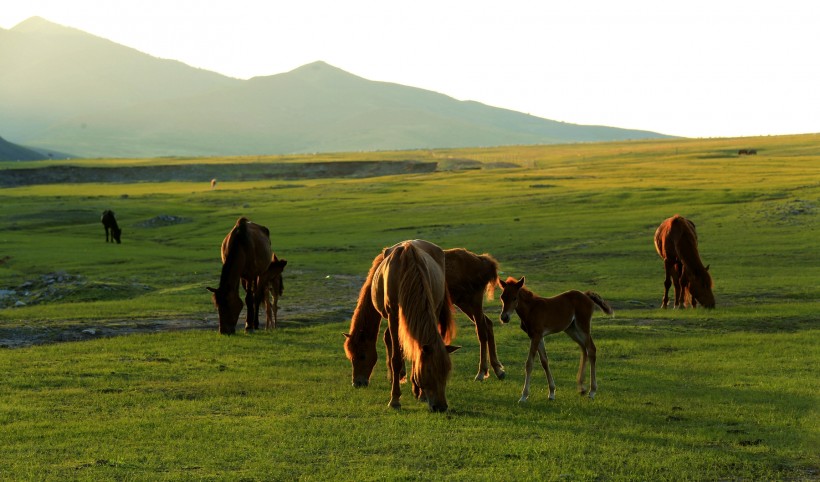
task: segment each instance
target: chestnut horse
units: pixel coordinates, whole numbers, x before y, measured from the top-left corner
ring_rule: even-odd
[[[452,366],[449,353],[459,348],[448,345],[456,333],[452,310],[445,283],[445,262],[443,250],[434,244],[420,240],[406,241],[384,251],[384,259],[376,269],[371,286],[371,296],[375,307],[382,317],[387,318],[390,334],[389,357],[392,373],[390,407],[400,408],[400,380],[405,358],[412,363],[411,377],[414,394],[421,400],[425,400],[432,411],[446,411],[448,407],[445,390]]]
[[[110,232],[110,242],[113,243],[121,244],[121,230],[118,225],[114,215],[114,212],[110,210],[105,210],[101,217],[101,221],[104,227],[106,239],[106,242],[109,242],[109,230]]]
[[[675,294],[674,308],[684,308],[687,293],[691,296],[691,303],[694,308],[699,301],[705,308],[715,308],[715,299],[712,290],[713,282],[708,270],[709,266],[704,267],[698,252],[698,241],[694,223],[678,214],[663,221],[655,233],[654,240],[656,251],[664,261],[665,274],[664,285],[664,295],[662,301],[662,308],[667,308],[669,299],[669,287],[674,284]]]
[[[483,312],[483,296],[492,299],[498,279],[498,262],[489,254],[477,255],[465,249],[456,248],[444,250],[445,260],[445,280],[452,302],[473,321],[480,344],[480,364],[476,380],[481,381],[489,376],[488,359],[496,376],[501,380],[507,375],[497,355],[492,322]],[[370,288],[374,273],[383,260],[384,254],[380,253],[374,260],[362,287],[351,322],[350,332],[346,333],[345,352],[353,367],[352,384],[357,387],[367,386],[378,358],[376,347],[382,317],[373,306]],[[384,333],[385,346],[389,346],[389,330]]]
[[[233,334],[242,308],[242,302],[237,291],[240,281],[246,293],[245,304],[247,308],[245,330],[247,332],[258,328],[258,310],[268,284],[268,271],[272,263],[272,254],[268,228],[251,222],[246,217],[240,217],[222,242],[221,253],[223,264],[218,288],[206,288],[213,293],[213,300],[219,315],[219,334]]]
[[[506,281],[498,280],[503,290],[501,295],[502,309],[500,317],[503,322],[508,322],[514,310],[521,320],[521,328],[530,337],[530,347],[525,366],[525,383],[519,403],[528,401],[532,367],[537,352],[549,383],[549,399],[554,401],[556,388],[549,366],[544,341],[544,336],[563,331],[579,345],[581,351],[580,364],[577,376],[577,387],[580,394],[587,393],[584,383],[587,361],[590,366],[590,388],[587,396],[593,399],[597,391],[596,368],[596,357],[597,351],[591,336],[591,320],[595,305],[599,306],[608,316],[613,314],[612,308],[596,293],[589,291],[583,292],[571,290],[550,298],[539,297],[523,285],[526,279],[522,276],[519,280],[509,277]]]
[[[268,281],[265,291],[264,298],[266,313],[266,329],[275,329],[278,321],[278,300],[283,293],[284,286],[282,274],[284,269],[287,264],[287,260],[279,258],[274,254],[266,274]]]

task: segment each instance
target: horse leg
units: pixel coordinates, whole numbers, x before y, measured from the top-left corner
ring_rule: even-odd
[[[556,388],[553,376],[549,367],[548,359],[546,354],[545,345],[543,337],[542,337],[538,345],[538,352],[542,366],[546,374],[549,388],[549,400],[555,400],[555,392]]]
[[[264,294],[264,298],[266,318],[266,331],[275,327],[275,323],[272,303],[271,302],[271,298],[272,294],[269,289],[265,289]]]
[[[531,379],[531,375],[533,363],[535,356],[538,351],[539,337],[533,337],[531,340],[530,348],[525,365],[525,381],[521,396],[518,403],[523,403],[527,401],[529,396],[529,391]]]
[[[401,408],[401,404],[400,399],[401,395],[400,382],[403,365],[403,358],[398,337],[398,313],[390,313],[388,319],[391,343],[390,348],[390,367],[392,372],[391,385],[391,396],[389,406],[397,409]]]
[[[675,293],[675,308],[684,308],[684,292],[686,284],[685,275],[683,267],[681,263],[677,263],[675,266],[675,272],[676,274],[673,278]]]
[[[664,280],[664,295],[662,300],[662,304],[661,308],[666,309],[668,305],[669,297],[669,290],[672,284],[672,275],[674,271],[674,266],[673,262],[668,260],[664,260],[665,277]]]
[[[246,318],[245,329],[246,333],[254,330],[254,315],[256,311],[254,287],[254,283],[251,281],[242,280],[242,284],[245,290]]]
[[[384,333],[383,338],[385,344],[386,350],[386,355],[387,377],[388,381],[392,381],[391,357],[392,349],[392,341],[390,329],[389,330],[389,323],[388,326]],[[406,367],[402,356],[402,366],[400,372],[400,383],[406,383]],[[401,350],[400,346],[398,350]]]
[[[579,345],[581,352],[577,377],[577,386],[578,392],[582,395],[587,394],[585,385],[586,365],[589,361],[590,369],[590,389],[587,396],[593,399],[597,391],[596,366],[596,361],[597,349],[593,342],[589,328],[590,324],[590,319],[581,326],[576,319],[565,332]]]
[[[461,311],[464,311],[474,324],[479,342],[480,346],[480,350],[479,371],[473,380],[482,381],[489,376],[489,372],[487,360],[488,356],[488,348],[487,329],[483,319],[483,314],[479,311],[474,310],[472,306],[467,306],[465,311],[464,307]]]
[[[491,365],[493,368],[494,372],[499,380],[503,380],[506,376],[505,368],[498,358],[494,336],[492,320],[482,312],[482,318],[487,330],[487,348]]]

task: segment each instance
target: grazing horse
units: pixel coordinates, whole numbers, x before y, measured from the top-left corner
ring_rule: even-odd
[[[242,302],[237,291],[240,281],[246,293],[245,304],[247,308],[245,330],[247,332],[258,328],[258,309],[265,295],[265,291],[268,285],[268,272],[273,261],[268,228],[251,222],[242,216],[224,239],[221,246],[221,255],[223,263],[218,288],[206,288],[213,293],[213,300],[219,315],[219,334],[233,334],[242,308]]]
[[[212,178],[214,179],[211,179],[210,184],[212,190],[216,188],[217,183],[217,179],[216,178]]]
[[[278,321],[278,299],[283,293],[284,286],[283,283],[282,272],[287,264],[287,260],[279,258],[274,254],[266,274],[268,281],[265,291],[264,297],[266,312],[266,329],[275,329]]]
[[[444,250],[445,262],[445,280],[452,302],[473,321],[480,344],[480,364],[475,380],[481,381],[489,376],[488,359],[496,376],[503,380],[507,374],[497,355],[492,322],[483,312],[483,296],[492,299],[498,279],[498,262],[488,254],[478,255],[462,248]],[[345,351],[353,366],[353,385],[357,387],[367,386],[378,357],[376,347],[382,317],[372,304],[370,288],[375,270],[385,258],[381,252],[373,261],[366,280],[362,287],[351,323],[350,332],[346,334]],[[384,337],[385,345],[389,345],[389,331],[385,331]]]
[[[544,343],[544,336],[563,331],[578,344],[581,350],[580,364],[577,376],[577,387],[580,394],[587,393],[584,383],[587,361],[590,366],[590,388],[587,396],[593,399],[597,391],[596,368],[596,348],[591,337],[591,320],[595,305],[599,306],[608,316],[613,314],[612,308],[596,293],[589,291],[583,292],[571,290],[550,298],[539,297],[523,285],[526,279],[522,276],[519,280],[509,277],[506,281],[498,280],[503,290],[501,297],[502,304],[501,321],[508,322],[514,310],[521,320],[521,328],[530,337],[530,347],[525,366],[525,383],[519,403],[528,401],[532,367],[537,352],[549,383],[549,399],[554,401],[556,388],[549,366]]]
[[[401,243],[384,251],[384,258],[375,271],[370,289],[374,306],[381,316],[388,319],[388,329],[390,333],[389,358],[392,373],[390,407],[400,408],[400,380],[405,358],[412,363],[411,379],[414,393],[420,400],[425,400],[431,411],[446,411],[448,407],[446,396],[446,386],[452,366],[449,353],[459,348],[450,346],[449,342],[455,334],[455,324],[445,282],[445,260],[443,250],[434,244],[421,240],[414,240]]]
[[[121,230],[118,225],[114,215],[114,212],[110,210],[105,210],[102,214],[101,221],[104,227],[106,239],[106,242],[109,242],[109,229],[110,231],[110,242],[113,243],[121,244]]]
[[[715,299],[712,290],[713,282],[709,272],[709,266],[704,267],[700,258],[697,247],[698,241],[694,223],[678,214],[663,221],[655,232],[654,242],[657,253],[664,261],[665,275],[662,308],[667,308],[669,299],[669,287],[674,284],[675,294],[674,308],[684,308],[687,292],[691,297],[692,306],[696,308],[698,301],[706,308],[715,308]]]

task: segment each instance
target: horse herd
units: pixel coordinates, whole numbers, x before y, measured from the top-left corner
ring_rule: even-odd
[[[499,279],[498,262],[488,254],[478,255],[462,248],[444,249],[426,240],[408,240],[384,249],[376,255],[360,292],[343,348],[352,365],[352,382],[355,387],[367,386],[378,360],[376,348],[382,319],[388,319],[383,338],[386,347],[388,375],[391,386],[390,407],[400,408],[401,384],[407,377],[405,360],[411,363],[410,380],[413,394],[433,411],[447,411],[446,386],[452,367],[449,354],[461,347],[450,344],[455,335],[454,304],[474,323],[480,347],[477,382],[488,378],[490,366],[498,379],[505,378],[506,372],[497,355],[492,321],[483,311],[483,298],[492,299],[497,286],[502,288],[500,323],[510,322],[513,311],[519,316],[521,329],[529,336],[530,346],[525,365],[525,382],[519,402],[528,400],[533,363],[537,355],[548,379],[550,400],[555,398],[555,384],[549,366],[544,343],[545,336],[562,331],[578,344],[581,354],[577,376],[577,390],[593,399],[597,391],[596,368],[596,348],[591,335],[591,317],[596,306],[610,316],[614,310],[595,292],[571,290],[550,298],[540,297],[526,287],[524,277]],[[246,331],[259,329],[259,305],[266,305],[266,329],[276,328],[279,299],[283,291],[283,272],[288,260],[278,258],[272,250],[269,229],[241,216],[221,243],[222,266],[218,288],[208,287],[218,313],[220,334],[234,334],[243,305],[238,290],[240,283],[245,291]],[[669,287],[674,286],[674,308],[715,306],[709,267],[702,264],[698,250],[695,223],[677,215],[663,221],[654,234],[655,249],[664,262],[665,273],[662,309],[669,305]],[[107,241],[120,243],[121,232],[111,211],[106,210],[102,217]],[[589,389],[585,387],[586,365],[591,373]]]

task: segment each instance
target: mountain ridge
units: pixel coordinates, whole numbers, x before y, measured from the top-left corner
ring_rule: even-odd
[[[187,65],[175,60],[161,59],[69,27],[63,27],[36,16],[0,33],[0,105],[6,106],[0,114],[0,131],[21,143],[92,157],[151,157],[173,155],[280,154],[314,152],[459,147],[600,141],[668,137],[658,133],[601,126],[581,126],[536,117],[474,101],[460,101],[444,94],[390,82],[368,80],[322,61],[315,61],[284,73],[241,80]]]

